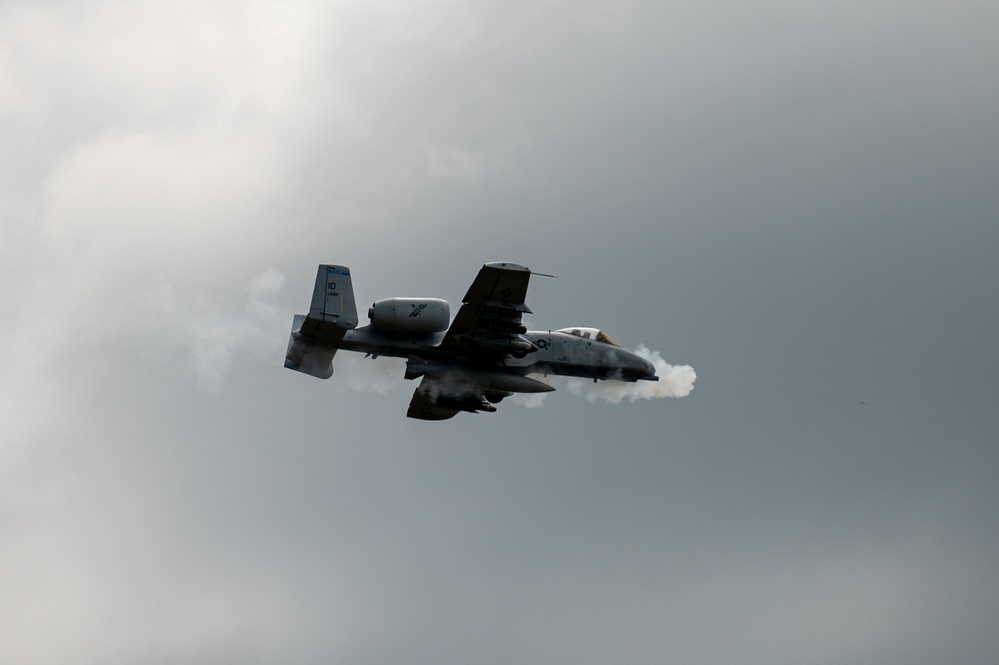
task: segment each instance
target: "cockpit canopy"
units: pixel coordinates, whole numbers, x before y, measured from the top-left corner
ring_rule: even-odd
[[[614,346],[620,346],[614,339],[601,330],[595,328],[583,327],[577,327],[573,328],[564,328],[557,331],[558,332],[564,333],[606,344]]]

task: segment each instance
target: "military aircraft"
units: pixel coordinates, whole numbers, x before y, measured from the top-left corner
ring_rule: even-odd
[[[284,367],[324,379],[333,376],[333,357],[339,349],[407,359],[405,379],[423,377],[409,404],[408,417],[426,420],[448,420],[459,412],[495,412],[495,404],[515,393],[537,393],[553,391],[554,387],[530,375],[548,374],[623,381],[658,380],[653,364],[622,347],[600,329],[582,327],[529,332],[522,322],[522,315],[532,313],[525,303],[531,270],[508,261],[484,264],[463,299],[463,303],[452,322],[448,301],[435,298],[393,298],[376,301],[368,310],[370,324],[359,328],[349,268],[337,265],[319,265],[309,314],[294,316]]]

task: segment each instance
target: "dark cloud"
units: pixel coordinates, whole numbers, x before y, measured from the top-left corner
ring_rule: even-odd
[[[6,316],[0,330],[0,514],[1,654],[12,662],[272,662],[779,662],[980,663],[995,661],[996,450],[996,209],[996,11],[989,3],[813,7],[775,1],[762,6],[565,3],[518,5],[259,2],[240,4],[5,3],[0,17],[0,300]],[[404,418],[411,389],[392,363],[338,357],[334,378],[321,382],[280,367],[292,315],[306,307],[317,262],[350,264],[359,303],[395,295],[460,298],[479,265],[510,259],[561,278],[533,280],[529,297],[536,326],[599,325],[630,349],[642,345],[697,371],[696,389],[680,400],[587,401],[564,386],[535,410],[508,403],[497,413],[429,425]]]

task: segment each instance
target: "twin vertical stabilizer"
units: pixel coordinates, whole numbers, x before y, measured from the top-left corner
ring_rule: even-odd
[[[358,321],[349,268],[344,266],[328,265],[320,265],[318,269],[309,316],[309,318],[325,323],[334,323],[345,331],[357,327]]]

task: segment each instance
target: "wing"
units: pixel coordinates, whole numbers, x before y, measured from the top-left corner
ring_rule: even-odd
[[[518,336],[527,331],[521,320],[522,314],[532,312],[525,304],[526,295],[531,272],[526,267],[506,262],[484,264],[463,299],[463,303],[440,345],[441,349],[454,350],[472,347],[491,349],[504,352],[513,350],[509,343],[527,343]]]
[[[475,412],[480,411],[493,411],[497,409],[484,399],[482,391],[471,385],[450,381],[442,377],[425,375],[415,391],[410,403],[407,416],[411,418],[426,420],[440,420],[449,419],[461,411]]]
[[[479,365],[480,369],[470,373],[462,370],[425,373],[409,404],[408,417],[427,420],[441,420],[451,418],[459,412],[496,411],[491,403],[510,393],[505,390],[491,387],[495,377],[487,373],[481,373],[481,365],[510,354],[522,356],[534,349],[532,344],[520,336],[527,331],[521,320],[523,313],[531,313],[525,302],[531,272],[528,268],[512,263],[502,262],[484,264],[463,299],[463,303],[438,347],[445,351],[470,354],[464,360]]]
[[[435,379],[425,376],[413,394],[407,413],[407,417],[424,420],[446,420],[457,414],[461,410],[454,408],[450,408],[437,404],[436,400],[439,395],[438,383]]]

